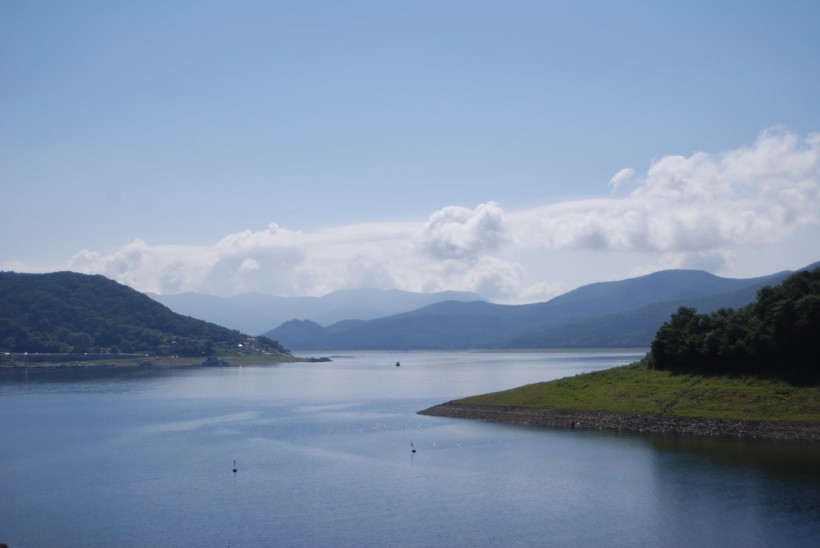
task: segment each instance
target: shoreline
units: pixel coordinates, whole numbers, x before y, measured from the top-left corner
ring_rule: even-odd
[[[417,412],[421,415],[523,424],[535,426],[584,430],[603,430],[655,434],[664,434],[718,438],[750,439],[804,442],[820,442],[820,423],[780,421],[754,421],[698,418],[666,415],[628,414],[594,411],[581,411],[547,408],[498,407],[483,405],[472,405],[451,401]]]
[[[0,363],[0,372],[25,371],[37,371],[87,369],[141,369],[231,367],[249,365],[274,365],[284,363],[297,363],[310,361],[303,358],[287,355],[231,355],[206,358],[200,357],[187,357],[153,356],[148,355],[137,358],[132,356],[119,358],[57,361],[45,359],[41,361],[17,361],[10,363]]]

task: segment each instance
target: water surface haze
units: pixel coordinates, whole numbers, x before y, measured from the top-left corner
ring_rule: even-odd
[[[0,539],[14,548],[48,546],[638,546],[820,546],[820,451],[816,446],[563,430],[416,415],[417,411],[456,398],[626,364],[644,356],[640,351],[580,351],[576,352],[343,352],[330,362],[220,368],[32,371],[0,374],[0,493]]]

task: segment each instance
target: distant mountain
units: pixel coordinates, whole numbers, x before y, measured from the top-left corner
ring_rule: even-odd
[[[556,306],[578,306],[573,312],[565,316],[565,320],[557,324],[547,321],[527,333],[506,340],[501,346],[512,348],[565,347],[613,347],[648,346],[660,326],[681,306],[693,307],[703,312],[711,312],[721,308],[739,308],[755,301],[757,290],[766,285],[776,285],[786,278],[791,272],[782,272],[762,277],[746,279],[721,278],[701,271],[678,271],[660,271],[650,275],[618,282],[600,283],[582,287],[547,303]],[[647,282],[646,291],[640,289],[642,280]],[[630,299],[634,299],[634,306],[629,305]]]
[[[702,271],[686,270],[668,270],[620,281],[596,283],[584,286],[546,302],[523,305],[499,305],[481,301],[467,302],[440,302],[408,312],[366,321],[344,321],[324,327],[314,323],[287,323],[264,334],[294,348],[315,350],[380,349],[445,349],[591,347],[645,347],[650,344],[657,330],[679,306],[690,306],[707,313],[720,308],[737,308],[754,301],[758,289],[766,285],[776,285],[792,272],[783,272],[757,278],[743,279],[722,278]]]
[[[649,304],[636,309],[572,321],[558,325],[548,325],[537,328],[528,333],[505,341],[501,346],[509,348],[571,347],[646,347],[652,340],[659,327],[681,306],[693,307],[705,313],[714,311],[720,308],[739,308],[754,301],[758,289],[768,283],[762,283],[728,293],[693,299],[673,300]],[[769,282],[775,284],[785,278],[778,275]]]
[[[221,297],[197,293],[186,293],[171,295],[148,294],[151,298],[167,306],[176,312],[230,327],[246,333],[259,334],[294,318],[304,319],[325,326],[349,319],[366,320],[378,318],[416,309],[441,301],[467,301],[481,299],[477,294],[465,292],[416,293],[396,290],[351,289],[338,291],[321,297],[280,297],[256,293],[251,293],[230,297]]]
[[[50,353],[93,352],[164,352],[192,356],[210,354],[215,346],[222,344],[233,346],[246,341],[247,336],[237,331],[175,313],[143,294],[104,277],[67,272],[44,274],[24,274],[0,271],[0,345],[6,352],[46,352]],[[272,350],[284,350],[276,343],[271,341]]]

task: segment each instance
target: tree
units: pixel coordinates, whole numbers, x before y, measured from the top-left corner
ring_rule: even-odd
[[[88,333],[72,333],[69,338],[69,342],[72,348],[72,352],[79,353],[84,353],[93,351],[94,340]]]
[[[789,277],[779,286],[761,288],[755,302],[737,311],[725,309],[719,310],[710,315],[698,314],[695,309],[682,307],[659,329],[651,345],[650,364],[657,369],[719,373],[750,373],[781,377],[795,382],[815,384],[820,381],[820,367],[815,365],[820,352],[820,268],[809,271],[801,271]]]

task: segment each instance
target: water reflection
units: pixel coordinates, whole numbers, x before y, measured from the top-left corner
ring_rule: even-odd
[[[820,521],[820,448],[816,444],[778,443],[750,440],[706,439],[671,436],[647,436],[646,443],[653,451],[652,472],[657,521],[672,529],[672,539],[687,535],[693,545],[703,543],[752,546],[817,546],[820,538],[817,526]],[[791,524],[785,531],[771,525],[779,521]],[[715,501],[723,501],[720,508],[715,508]]]
[[[158,380],[168,375],[171,370],[150,368],[130,367],[34,367],[0,371],[0,394],[25,393],[47,393],[70,392],[75,393],[104,392],[128,392],[135,388],[134,382],[149,382]]]

